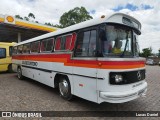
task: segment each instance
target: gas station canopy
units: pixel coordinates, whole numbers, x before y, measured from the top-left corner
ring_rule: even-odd
[[[6,15],[1,15],[0,13],[0,42],[19,42],[35,37],[46,33],[51,32],[58,30],[58,28],[45,25],[37,23],[27,21],[15,18],[14,16]]]

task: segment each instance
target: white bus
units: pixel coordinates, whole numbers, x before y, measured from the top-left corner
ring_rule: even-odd
[[[139,21],[132,17],[128,15],[120,13],[116,13],[108,17],[102,16],[96,20],[92,19],[60,30],[27,40],[20,43],[14,46],[13,59],[12,57],[14,71],[17,71],[18,77],[19,79],[23,79],[24,76],[45,84],[54,88],[58,88],[60,93],[61,97],[67,100],[71,99],[73,95],[80,97],[84,99],[98,103],[106,102],[115,103],[121,103],[136,99],[141,96],[145,95],[147,88],[147,84],[145,80],[145,59],[139,57],[138,45],[137,36],[141,34],[141,25]]]

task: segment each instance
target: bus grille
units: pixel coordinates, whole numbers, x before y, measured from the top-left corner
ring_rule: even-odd
[[[110,72],[109,76],[110,76],[109,80],[110,78],[109,82],[110,80],[110,84],[117,85],[121,85],[133,83],[138,82],[145,79],[145,72],[146,74],[145,70],[139,70],[137,71],[122,72]],[[124,80],[118,83],[115,82],[115,78],[113,76],[116,75],[122,75],[123,79]]]

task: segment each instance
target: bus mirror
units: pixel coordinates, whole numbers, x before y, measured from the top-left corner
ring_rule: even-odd
[[[6,58],[6,49],[4,48],[0,48],[0,59],[5,58]]]

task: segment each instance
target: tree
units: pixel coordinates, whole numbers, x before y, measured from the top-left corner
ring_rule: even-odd
[[[45,23],[45,25],[52,26],[54,26],[50,23]]]
[[[35,15],[33,13],[29,13],[28,16],[28,18],[32,18],[35,19]]]
[[[34,21],[33,19],[35,19],[35,15],[33,13],[29,13],[27,18],[26,15],[24,18],[19,15],[15,15],[15,18],[22,19],[22,20],[31,21],[36,23],[40,23],[38,21]],[[32,18],[32,21],[31,19]]]
[[[143,57],[144,57],[148,58],[147,57],[152,55],[152,48],[151,47],[149,48],[145,48],[143,49],[141,54],[139,55]]]
[[[16,18],[24,20],[23,19],[20,15],[15,15],[15,19]]]
[[[73,9],[68,11],[69,12],[65,12],[60,18],[60,23],[62,27],[66,27],[79,23],[87,20],[92,19],[92,16],[89,15],[89,11],[88,13],[87,11],[84,7],[78,8],[80,7],[77,7]]]
[[[29,18],[28,17],[24,17],[24,20],[29,21]]]
[[[160,47],[159,49],[158,52],[159,50],[158,56],[160,59]]]

